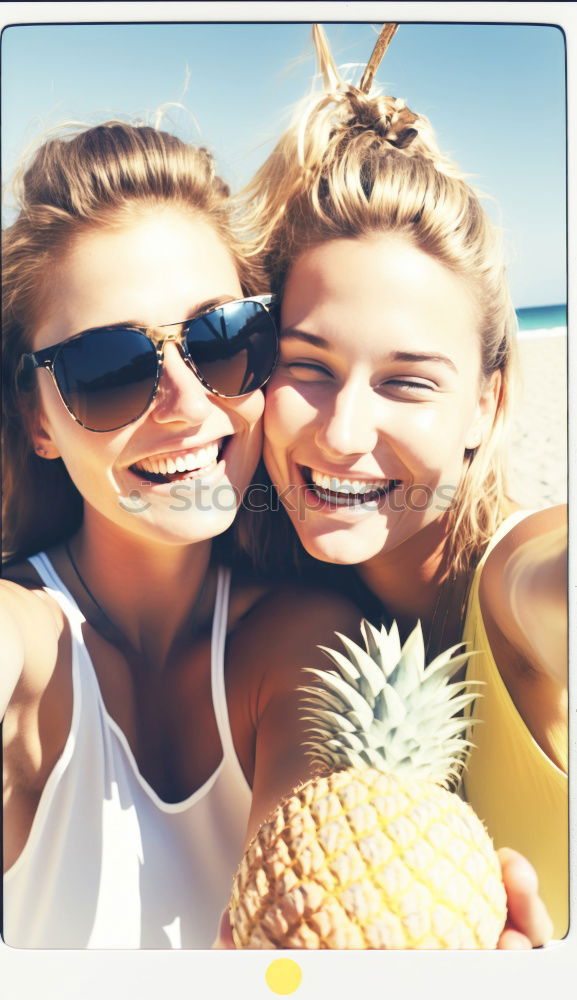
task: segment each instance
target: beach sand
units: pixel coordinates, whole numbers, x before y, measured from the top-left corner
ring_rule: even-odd
[[[513,431],[511,440],[509,494],[525,507],[540,508],[567,501],[567,340],[565,335],[545,338],[521,339],[519,344],[521,383],[517,402],[514,409]]]

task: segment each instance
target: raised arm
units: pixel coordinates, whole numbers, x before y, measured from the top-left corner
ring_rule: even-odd
[[[567,526],[565,521],[557,527],[524,541],[508,559],[504,571],[504,587],[510,598],[510,632],[511,638],[535,668],[548,675],[562,687],[566,687],[568,672],[567,639]]]
[[[539,512],[528,517],[507,534],[491,553],[483,574],[482,593],[486,608],[505,638],[536,673],[549,679],[562,690],[566,690],[568,670],[567,635],[567,513],[564,505]]]
[[[23,671],[25,658],[25,637],[23,633],[21,614],[18,598],[13,585],[2,582],[0,586],[0,634],[1,638],[0,649],[0,718],[3,719],[17,684]]]
[[[567,539],[566,508],[558,507],[531,514],[504,536],[489,556],[481,576],[480,599],[487,635],[496,664],[511,698],[529,733],[556,766],[566,773],[568,752],[567,729],[568,720],[567,581]]]
[[[256,730],[252,806],[247,827],[246,846],[260,825],[274,809],[282,797],[311,776],[310,762],[306,754],[307,724],[303,719],[302,697],[299,687],[310,683],[305,667],[330,668],[330,663],[318,648],[318,644],[335,647],[335,629],[358,640],[360,615],[356,608],[336,597],[318,594],[313,600],[306,596],[295,598],[275,597],[263,603],[256,614],[247,619],[245,627],[234,637],[234,659],[244,658],[262,679],[254,707]],[[517,852],[504,849],[499,852],[509,911],[508,920],[498,945],[502,949],[526,949],[544,944],[551,937],[551,922],[538,893],[537,877],[531,865]],[[224,913],[215,948],[233,948],[228,913]]]
[[[247,844],[260,825],[278,804],[282,797],[311,776],[310,762],[306,752],[307,724],[303,719],[302,695],[299,688],[312,682],[305,669],[312,667],[324,669],[331,667],[329,662],[318,646],[335,644],[335,630],[358,638],[361,613],[355,606],[340,597],[319,592],[299,593],[287,590],[268,597],[248,619],[241,635],[236,635],[233,650],[236,666],[244,657],[256,681],[257,692],[253,702],[254,727],[256,731],[252,783],[253,797],[246,838]]]
[[[30,805],[37,797],[61,752],[70,725],[71,709],[71,685],[66,683],[51,684],[57,663],[61,628],[50,605],[50,600],[38,591],[5,579],[0,582],[0,709],[2,716],[4,831],[4,865],[7,870],[16,860],[26,841],[30,827]]]
[[[260,602],[256,610],[247,617],[227,646],[236,668],[258,679],[251,712],[255,731],[254,766],[251,783],[253,795],[245,840],[245,849],[259,827],[287,793],[312,776],[310,762],[306,754],[307,724],[303,719],[301,686],[311,684],[305,668],[326,668],[331,665],[317,645],[334,646],[336,630],[358,639],[362,614],[358,608],[335,595],[280,591]],[[217,949],[234,949],[228,910],[222,916],[218,935],[213,947]]]

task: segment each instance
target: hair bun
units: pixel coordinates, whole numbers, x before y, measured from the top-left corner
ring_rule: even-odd
[[[419,132],[414,126],[418,119],[417,115],[410,110],[402,99],[381,97],[375,98],[370,98],[357,88],[349,88],[346,95],[352,114],[346,125],[355,132],[373,131],[376,135],[385,140],[396,148],[402,149],[410,145]]]

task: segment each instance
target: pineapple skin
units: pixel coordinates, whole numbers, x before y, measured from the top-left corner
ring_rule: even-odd
[[[229,911],[236,948],[281,949],[434,949],[495,948],[506,919],[506,898],[498,859],[489,836],[473,810],[454,793],[421,778],[404,778],[370,768],[349,768],[307,781],[284,800],[259,830],[244,855],[235,878]]]

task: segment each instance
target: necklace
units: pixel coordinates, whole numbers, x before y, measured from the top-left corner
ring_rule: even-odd
[[[457,578],[454,574],[445,578],[438,588],[435,601],[431,620],[427,633],[423,637],[425,645],[425,659],[428,664],[442,649],[442,645],[451,608],[455,604],[451,600],[451,590],[457,582]],[[352,590],[352,596],[363,609],[364,616],[384,626],[389,630],[393,624],[394,616],[380,598],[364,582],[361,577],[357,577],[355,582],[357,587]],[[443,617],[438,636],[435,642],[435,637],[440,615],[444,611]]]
[[[455,576],[449,576],[439,586],[437,596],[429,629],[425,649],[425,659],[427,663],[434,657],[430,654],[437,655],[442,649],[442,642],[444,637],[451,604],[449,597],[450,588],[455,582]],[[444,615],[438,637],[434,642],[435,632],[442,599],[446,597]]]
[[[141,655],[107,613],[92,592],[84,579],[72,554],[69,540],[65,540],[64,546],[70,564],[83,589],[99,613],[100,620],[97,625],[86,615],[88,622],[106,639],[116,646],[127,656],[132,657]],[[191,625],[194,620],[201,604],[206,590],[208,576],[208,572],[206,572],[199,592],[190,613]]]
[[[452,573],[440,585],[428,634],[425,650],[427,662],[445,650],[444,641],[448,622],[452,611],[454,615],[454,622],[458,626],[456,630],[457,634],[451,637],[450,645],[460,641],[464,622],[464,617],[468,598],[470,577],[466,574],[461,575]],[[439,622],[440,612],[442,613],[442,602],[444,602],[444,612],[441,623]]]

